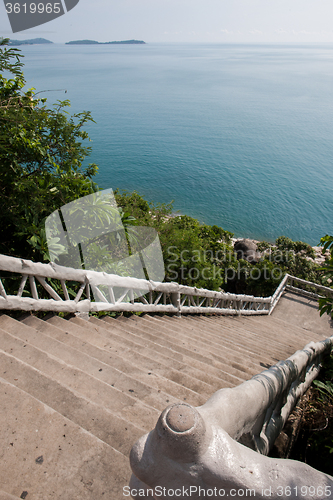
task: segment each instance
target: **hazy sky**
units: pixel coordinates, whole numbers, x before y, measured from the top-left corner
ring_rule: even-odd
[[[80,0],[77,6],[61,17],[39,27],[13,34],[6,13],[4,2],[0,3],[0,36],[19,39],[43,37],[55,42],[65,42],[71,40],[87,38],[102,41],[122,40],[135,38],[149,42],[255,42],[333,42],[333,0]]]

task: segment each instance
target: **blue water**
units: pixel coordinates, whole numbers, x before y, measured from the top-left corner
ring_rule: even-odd
[[[45,92],[50,102],[67,98],[71,100],[73,112],[90,110],[96,123],[86,127],[92,140],[93,151],[89,161],[99,164],[98,184],[104,188],[136,190],[148,199],[157,202],[174,202],[174,209],[210,224],[216,224],[241,236],[272,241],[281,234],[316,245],[322,236],[333,231],[333,45],[269,45],[207,45],[149,44],[141,46],[59,46],[29,46],[22,49],[25,56],[25,73],[28,85],[40,90],[67,89],[67,94],[60,92]]]

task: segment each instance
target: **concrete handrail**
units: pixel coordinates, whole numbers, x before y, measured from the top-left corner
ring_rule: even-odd
[[[273,311],[284,291],[288,283],[288,282],[290,275],[286,274],[280,283],[275,292],[271,298],[271,302],[269,315],[273,312]]]
[[[8,295],[4,285],[0,279],[0,309],[11,310],[17,309],[22,310],[69,312],[85,316],[90,312],[105,311],[159,312],[176,314],[197,313],[238,314],[268,314],[271,301],[270,297],[256,297],[249,295],[239,295],[202,289],[180,285],[176,283],[163,283],[129,277],[125,277],[99,272],[62,267],[52,263],[44,264],[2,255],[0,255],[0,270],[21,275],[21,281],[16,295]],[[65,281],[77,282],[80,288],[72,300]],[[42,287],[44,291],[51,298],[39,298],[38,287]],[[24,292],[29,293],[25,286],[29,281],[30,289],[30,296],[23,296]],[[57,280],[61,283],[56,290],[55,284],[47,280]],[[91,289],[94,293],[95,301],[91,297]]]
[[[229,293],[214,291],[181,285],[177,283],[162,283],[149,280],[118,276],[101,272],[69,268],[57,265],[53,263],[45,264],[3,255],[0,255],[0,270],[21,275],[21,280],[16,295],[9,295],[0,278],[0,309],[9,310],[69,312],[86,317],[89,312],[106,311],[159,312],[179,315],[200,313],[234,315],[264,315],[271,314],[283,293],[286,289],[312,297],[317,298],[322,296],[293,285],[298,284],[314,287],[326,295],[333,295],[333,289],[297,278],[286,274],[272,297],[255,297],[250,295]],[[71,298],[66,282],[77,282],[79,287],[75,295]],[[41,286],[49,298],[40,298],[37,291]],[[91,289],[94,293],[95,301],[91,297]],[[30,296],[28,295],[27,282],[30,288]],[[53,285],[56,280],[60,282],[58,286]]]
[[[271,304],[269,314],[271,314],[285,290],[288,290],[298,294],[304,295],[311,298],[316,299],[325,296],[333,296],[333,289],[322,285],[299,278],[288,274],[286,274],[280,283],[275,292],[271,298]],[[293,285],[298,284],[313,288],[314,288],[322,293],[320,294],[305,290],[298,286]]]
[[[211,498],[255,496],[262,499],[268,496],[275,500],[286,497],[318,500],[333,495],[333,477],[318,471],[303,463],[291,460],[275,459],[266,456],[298,399],[307,389],[318,373],[322,357],[332,350],[333,336],[322,342],[308,344],[304,349],[251,379],[232,389],[222,389],[214,394],[203,406],[195,408],[183,403],[171,405],[163,411],[154,430],[140,439],[132,449],[130,459],[133,473],[129,488],[133,498],[160,498],[160,492],[170,492],[161,498],[186,497],[198,500],[206,495]]]

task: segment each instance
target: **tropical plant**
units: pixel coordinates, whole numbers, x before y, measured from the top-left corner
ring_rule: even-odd
[[[321,395],[319,399],[323,402],[326,401],[333,402],[333,384],[331,381],[327,381],[326,383],[319,380],[314,380],[314,384],[317,388],[320,394]]]
[[[333,356],[331,355],[324,360],[322,369],[317,380],[313,382],[314,387],[311,387],[302,403],[302,417],[298,431],[298,438],[291,453],[290,458],[306,462],[311,466],[326,473],[331,474],[333,465],[333,379]]]
[[[321,270],[324,271],[325,276],[324,277],[326,281],[324,285],[332,287],[333,277],[333,236],[329,235],[323,236],[320,241],[320,244],[323,248],[322,253],[325,254],[329,249],[330,257],[326,259],[325,263]],[[332,317],[333,317],[333,289],[331,296],[320,298],[319,301],[319,308],[321,316],[326,313]]]
[[[45,218],[56,209],[68,202],[94,192],[97,188],[91,180],[97,171],[95,163],[83,168],[83,161],[92,149],[82,143],[89,139],[87,134],[82,127],[93,119],[87,111],[69,116],[66,110],[70,105],[69,101],[59,101],[51,108],[46,107],[46,100],[35,97],[34,89],[24,90],[25,82],[21,52],[17,49],[7,47],[9,39],[0,39],[0,223],[0,253],[37,260],[49,260],[44,227]]]

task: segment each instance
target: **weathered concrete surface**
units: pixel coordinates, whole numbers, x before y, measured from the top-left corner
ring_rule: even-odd
[[[1,490],[0,491],[0,500],[20,500],[19,497],[12,495]]]
[[[138,441],[133,448],[131,454],[131,464],[134,474],[130,482],[134,492],[133,497],[138,498],[145,493],[145,498],[151,498],[148,493],[155,489],[157,497],[161,487],[179,492],[192,491],[191,497],[199,500],[205,493],[212,498],[220,498],[220,494],[215,490],[225,491],[225,495],[243,498],[245,489],[256,490],[255,497],[263,498],[267,495],[276,500],[281,496],[281,488],[292,498],[296,499],[301,490],[303,497],[320,499],[324,493],[332,492],[333,478],[299,462],[267,458],[246,448],[232,439],[233,435],[225,424],[216,425],[228,404],[223,398],[227,389],[223,389],[213,395],[204,406],[196,409],[179,405],[170,407],[163,412],[155,429]],[[179,334],[184,325],[188,328],[201,321],[201,334],[207,347],[213,340],[213,334],[225,336],[228,331],[231,339],[223,339],[228,345],[234,345],[234,349],[245,345],[255,360],[256,346],[262,348],[258,352],[280,356],[289,349],[293,349],[302,342],[321,340],[332,335],[331,323],[327,316],[320,318],[316,302],[290,294],[285,294],[272,317],[237,317],[183,318],[178,322]],[[249,408],[249,415],[256,402],[259,406],[265,399],[261,393],[264,389],[257,380],[244,383],[244,393],[238,403]],[[232,409],[227,410],[227,414],[238,430],[237,418],[248,415],[243,407],[239,414],[235,410],[236,400],[231,400]],[[195,422],[201,420],[195,417],[195,409],[203,418],[199,427]],[[258,384],[257,388],[245,390],[245,385]],[[232,495],[237,488],[241,488],[242,494]],[[245,399],[254,397],[252,405]],[[316,490],[314,494],[309,487],[314,485]],[[223,405],[218,404],[219,392]],[[247,334],[252,331],[251,339]]]
[[[95,500],[104,498],[117,499],[122,497],[121,487],[127,485],[129,478],[128,460],[125,456],[39,401],[0,378],[1,409],[0,416],[0,478],[2,490],[17,497],[35,500],[59,499],[64,500],[84,499]]]
[[[321,318],[318,311],[318,302],[314,300],[289,292],[283,295],[276,307],[272,315],[273,320],[279,319],[291,324],[310,331],[319,333],[323,338],[331,336],[333,333],[333,323],[328,315],[324,314]]]
[[[224,497],[232,497],[238,500],[250,496],[263,500],[268,497],[272,500],[283,498],[297,500],[300,496],[305,500],[321,500],[324,496],[331,497],[333,485],[333,477],[318,471],[301,462],[266,457],[237,442],[214,421],[214,412],[204,412],[204,407],[195,409],[183,404],[167,407],[160,417],[154,430],[140,439],[134,446],[131,452],[131,464],[134,474],[130,484],[133,489],[133,498],[152,498],[146,493],[155,492],[154,498],[158,499],[160,491],[170,491],[174,493],[162,497],[170,500],[174,497],[184,499],[190,496],[194,500],[206,497],[217,499]]]
[[[68,321],[56,316],[45,322],[29,316],[22,323],[0,315],[0,363],[1,393],[0,420],[0,461],[0,500],[10,500],[9,494],[19,499],[23,492],[28,492],[27,500],[55,499],[68,500],[124,500],[122,488],[127,485],[130,475],[128,456],[132,445],[143,435],[154,427],[161,410],[177,400],[197,407],[219,389],[233,387],[280,360],[285,359],[312,340],[319,341],[331,335],[331,328],[318,327],[325,319],[320,320],[316,307],[306,307],[307,299],[297,297],[291,303],[287,293],[271,316],[235,317],[210,317],[196,316],[176,318],[157,316],[92,319],[88,322],[76,318]],[[43,464],[34,462],[43,454]],[[36,443],[36,435],[44,438]],[[65,423],[68,431],[62,432]]]

